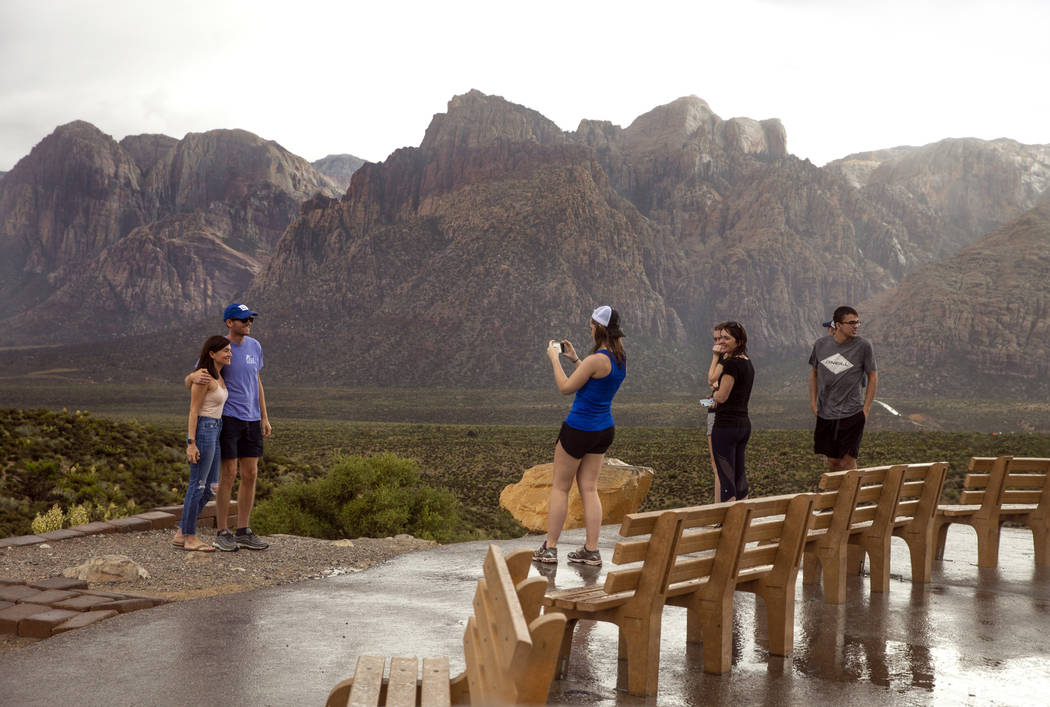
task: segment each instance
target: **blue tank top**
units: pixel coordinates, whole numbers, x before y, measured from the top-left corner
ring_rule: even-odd
[[[614,422],[611,412],[611,403],[626,374],[625,363],[621,366],[609,351],[602,349],[598,351],[610,358],[611,372],[603,378],[591,378],[577,392],[570,412],[565,421],[572,428],[584,431],[594,431],[603,430],[613,426]]]

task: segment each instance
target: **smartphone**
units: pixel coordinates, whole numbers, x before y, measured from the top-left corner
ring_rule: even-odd
[[[556,348],[559,353],[564,353],[564,346],[560,341],[552,340],[550,343],[551,348]]]
[[[704,398],[700,400],[700,404],[705,407],[709,407],[713,406],[715,402],[713,398]]]

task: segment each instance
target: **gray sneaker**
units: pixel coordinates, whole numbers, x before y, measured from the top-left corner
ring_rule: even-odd
[[[227,529],[222,529],[217,534],[212,544],[216,549],[223,551],[230,552],[238,550],[238,545],[232,533]]]
[[[558,559],[557,552],[557,548],[548,548],[545,540],[543,545],[533,553],[532,560],[545,563],[557,563]]]
[[[234,538],[238,546],[248,549],[255,550],[262,550],[268,548],[269,544],[261,539],[252,532],[250,528],[245,528],[243,534],[240,529],[234,534]]]
[[[568,553],[567,558],[570,563],[578,563],[590,565],[602,565],[602,560],[599,551],[593,551],[587,550],[585,546]]]

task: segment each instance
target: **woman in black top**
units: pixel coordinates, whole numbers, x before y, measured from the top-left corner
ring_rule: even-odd
[[[754,380],[754,369],[747,355],[747,333],[738,322],[726,322],[723,328],[723,347],[722,370],[715,396],[715,418],[712,431],[711,442],[718,476],[721,483],[721,501],[741,500],[748,496],[748,484],[745,471],[745,449],[751,433],[751,427],[748,415],[748,404]]]

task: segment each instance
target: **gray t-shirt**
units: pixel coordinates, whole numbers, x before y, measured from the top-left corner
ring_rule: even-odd
[[[818,416],[825,419],[842,419],[854,415],[863,409],[862,385],[868,373],[877,370],[872,346],[868,341],[859,336],[844,344],[837,343],[833,336],[825,336],[815,341],[808,363],[817,370],[817,393]]]

